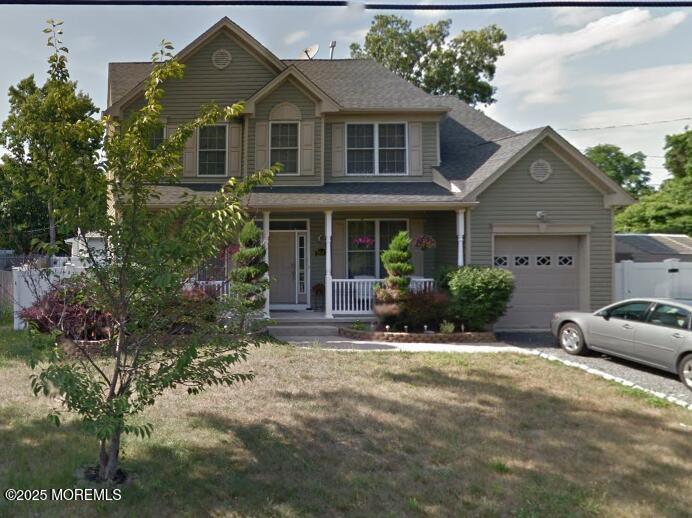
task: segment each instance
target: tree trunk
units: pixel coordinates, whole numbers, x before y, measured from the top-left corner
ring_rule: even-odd
[[[121,432],[117,431],[109,440],[101,440],[100,444],[99,463],[99,478],[104,481],[108,480],[112,480],[115,476],[119,466],[119,458],[120,440]]]

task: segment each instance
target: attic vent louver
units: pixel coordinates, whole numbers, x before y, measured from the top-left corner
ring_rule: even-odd
[[[530,167],[530,176],[536,181],[541,183],[546,181],[550,177],[552,173],[552,167],[548,161],[540,159],[533,162]]]
[[[232,58],[231,54],[228,50],[224,49],[218,49],[213,53],[211,58],[213,66],[218,69],[222,70],[228,67],[231,62]]]

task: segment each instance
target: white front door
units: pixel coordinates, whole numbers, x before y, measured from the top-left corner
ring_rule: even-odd
[[[296,234],[293,232],[270,232],[269,243],[269,257],[270,297],[271,304],[297,304],[296,273]]]

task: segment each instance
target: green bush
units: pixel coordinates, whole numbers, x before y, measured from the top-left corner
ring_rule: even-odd
[[[481,331],[498,320],[505,312],[514,288],[514,281],[512,273],[507,270],[498,268],[474,266],[461,267],[449,274],[447,281],[450,294],[450,313],[456,322],[464,325],[467,331]]]
[[[444,334],[450,334],[454,333],[455,329],[455,324],[446,320],[444,320],[440,325],[440,332]]]
[[[428,330],[435,330],[439,329],[441,323],[447,316],[449,300],[447,293],[435,290],[429,291],[422,291],[410,294],[403,303],[403,321],[409,326],[412,331],[423,331],[426,325]]]
[[[412,256],[410,251],[411,239],[406,231],[401,231],[391,241],[388,249],[380,254],[382,263],[388,275],[384,280],[381,286],[377,286],[375,290],[375,301],[374,312],[378,317],[382,326],[390,325],[396,329],[402,326],[404,304],[409,295],[410,276],[414,269],[410,261]]]
[[[251,221],[245,224],[239,235],[239,250],[233,255],[234,266],[230,273],[231,287],[240,312],[241,326],[245,327],[245,321],[247,316],[263,308],[266,300],[265,294],[268,284],[265,275],[268,270],[268,264],[264,261],[265,249],[262,242],[262,233],[255,223]]]

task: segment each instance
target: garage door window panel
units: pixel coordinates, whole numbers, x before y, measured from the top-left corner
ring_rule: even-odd
[[[529,267],[530,265],[530,256],[526,255],[521,255],[519,256],[514,256],[513,265],[513,266],[518,267]]]
[[[509,266],[509,260],[508,256],[495,256],[494,259],[494,266],[500,268],[505,268]]]
[[[536,266],[541,267],[547,267],[551,266],[552,262],[552,260],[551,256],[547,255],[539,255],[541,256],[536,256]]]
[[[557,265],[560,267],[573,267],[575,263],[573,255],[560,255],[558,256]]]

